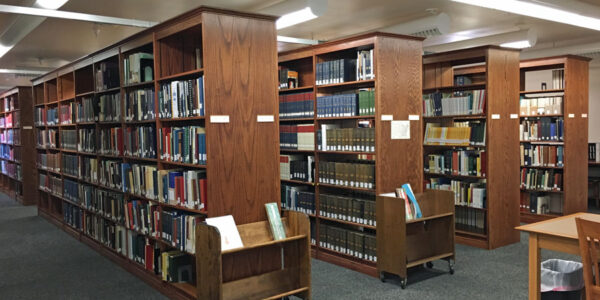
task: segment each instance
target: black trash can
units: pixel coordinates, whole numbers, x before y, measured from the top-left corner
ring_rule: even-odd
[[[584,286],[583,271],[583,265],[579,262],[556,259],[550,259],[541,263],[541,300],[581,300],[582,290]]]

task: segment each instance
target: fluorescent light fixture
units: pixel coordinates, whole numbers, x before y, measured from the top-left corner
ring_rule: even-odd
[[[501,47],[514,48],[518,49],[522,49],[532,47],[531,42],[530,44],[529,40],[524,40],[520,41],[511,42],[500,44]]]
[[[286,14],[282,15],[276,22],[276,28],[277,30],[292,26],[301,23],[317,18],[318,16],[313,13],[310,7],[305,7],[303,9]]]
[[[59,8],[65,4],[68,0],[37,0],[35,4],[41,8],[50,9],[54,10]]]
[[[30,70],[10,69],[0,69],[0,74],[10,74],[29,75],[42,75],[47,73],[48,71],[34,70]]]
[[[575,13],[534,3],[512,0],[452,0],[452,1],[486,8],[493,9],[540,19],[567,24],[571,25],[600,31],[600,19],[585,16]]]
[[[7,52],[11,50],[13,46],[5,46],[0,44],[0,57],[4,56]]]

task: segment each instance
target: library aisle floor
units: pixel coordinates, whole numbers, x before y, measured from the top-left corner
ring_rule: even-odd
[[[166,298],[136,277],[121,268],[37,215],[37,207],[24,207],[0,192],[0,269],[0,299],[164,299]],[[391,280],[382,284],[378,279],[316,260],[312,264],[313,299],[523,299],[527,298],[527,238],[522,234],[521,242],[491,251],[456,245],[457,261],[454,275],[448,275],[446,262],[434,262],[434,270],[419,270],[409,275],[409,285],[406,290],[401,290],[398,281]],[[542,259],[557,258],[578,260],[578,258],[543,250]]]

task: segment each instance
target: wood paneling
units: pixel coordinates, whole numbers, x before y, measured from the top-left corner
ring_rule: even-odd
[[[209,205],[209,214],[216,216],[232,214],[238,224],[267,220],[263,204],[271,202],[279,202],[280,193],[278,155],[279,150],[278,143],[279,130],[278,121],[276,36],[274,22],[256,19],[247,19],[219,14],[205,13],[203,19],[206,106],[207,115],[230,115],[230,122],[224,124],[206,123],[208,163],[207,176],[212,183],[208,185]],[[274,115],[275,123],[257,123],[257,115]]]
[[[376,116],[375,120],[376,136],[376,183],[377,193],[393,192],[404,183],[410,183],[415,192],[421,192],[423,179],[422,132],[423,128],[421,119],[410,122],[410,139],[391,139],[391,121],[381,121],[381,115],[393,115],[394,120],[409,120],[409,115],[422,116],[422,110],[422,69],[420,61],[423,42],[415,40],[407,40],[385,37],[377,37],[375,46],[376,100]]]
[[[575,57],[568,57],[564,66],[565,72],[564,127],[565,153],[563,186],[565,191],[564,198],[564,214],[571,214],[577,212],[583,212],[587,211],[587,198],[588,194],[587,179],[588,175],[587,158],[588,134],[588,118],[582,116],[588,114],[589,76],[589,71],[588,60]]]
[[[519,104],[515,99],[519,99],[519,52],[515,51],[495,49],[489,49],[487,61],[487,113],[488,117],[487,126],[488,163],[487,167],[488,173],[487,187],[488,227],[489,248],[494,248],[519,241],[519,233],[513,228],[519,225],[519,188],[520,178],[514,175],[519,173],[520,164],[519,135],[519,118],[510,119],[511,114],[519,115]],[[498,114],[500,119],[493,119],[493,114]]]

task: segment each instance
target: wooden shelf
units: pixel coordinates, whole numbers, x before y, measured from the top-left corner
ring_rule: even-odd
[[[281,182],[284,183],[289,183],[300,184],[304,185],[315,186],[315,183],[313,182],[308,182],[296,180],[293,180],[281,179]]]
[[[126,126],[129,125],[149,124],[153,124],[157,121],[155,119],[151,119],[149,120],[138,120],[134,121],[134,120],[129,121],[125,121],[124,123]]]
[[[486,146],[484,145],[437,145],[427,144],[423,144],[424,147],[431,147],[436,148],[434,147],[443,148],[486,148]]]
[[[521,140],[520,143],[541,144],[539,145],[564,145],[564,142],[554,141],[533,141]]]
[[[562,170],[563,168],[564,167],[550,166],[526,166],[522,165],[519,167],[523,168],[540,169],[551,169]]]
[[[588,165],[591,166],[600,166],[600,162],[594,162],[588,161]]]
[[[306,150],[290,149],[280,148],[280,152],[285,153],[301,153],[310,154],[314,154],[315,151],[313,150]]]
[[[457,119],[466,120],[475,119],[473,120],[481,119],[485,119],[488,117],[484,114],[476,114],[474,115],[456,115],[436,116],[424,116],[423,119],[427,120],[446,119]]]
[[[176,162],[174,162],[160,159],[159,162],[167,165],[171,165],[184,167],[195,168],[205,169],[206,167],[206,165],[195,164]]]
[[[519,115],[520,118],[533,118],[550,117],[564,117],[564,115],[562,114],[544,114],[540,115]]]
[[[521,192],[536,193],[548,193],[559,194],[563,194],[564,192],[565,191],[553,190],[546,190],[530,189],[526,189],[520,188]]]
[[[143,161],[150,162],[154,162],[154,163],[158,162],[158,159],[154,158],[146,158],[131,156],[122,156],[123,159],[132,160]]]
[[[313,121],[316,120],[312,117],[298,118],[284,118],[280,117],[279,120],[281,122],[298,122],[309,121]]]
[[[202,68],[193,70],[166,76],[161,77],[158,81],[168,81],[185,77],[191,77],[191,76],[200,74],[204,72],[204,69],[203,70]]]
[[[538,94],[557,93],[564,93],[564,89],[550,89],[548,90],[538,90],[524,91],[520,91],[521,96],[522,95],[529,94]]]
[[[424,88],[423,91],[424,94],[439,91],[454,91],[469,90],[482,89],[486,89],[486,85],[487,84],[484,83],[480,84],[473,84],[458,86],[454,85],[450,86],[446,86],[431,88]]]
[[[108,89],[107,89],[94,92],[97,94],[102,94],[116,92],[120,92],[121,87],[116,87]]]
[[[367,120],[370,119],[374,119],[374,116],[372,115],[369,115],[365,116],[354,116],[336,117],[319,117],[318,116],[317,121],[338,120],[346,120],[363,119]]]
[[[321,183],[317,183],[318,186],[325,187],[343,189],[357,191],[371,192],[375,192],[375,189],[362,188],[356,187],[345,186],[339,185],[327,184]]]
[[[353,81],[340,83],[329,84],[323,85],[317,85],[316,88],[318,89],[337,88],[341,87],[346,88],[352,88],[369,87],[374,86],[375,82],[375,80],[361,80],[357,81]]]
[[[141,87],[146,86],[151,86],[154,84],[154,80],[150,80],[152,81],[138,82],[140,83],[133,83],[123,86],[124,89],[129,89]]]
[[[332,154],[351,155],[375,155],[375,152],[367,152],[349,151],[326,151],[318,150],[317,153],[322,154]]]
[[[438,173],[425,172],[423,173],[427,176],[434,176],[451,178],[466,179],[486,179],[486,177],[485,176],[481,176],[463,175],[448,174]]]
[[[331,218],[323,216],[318,216],[318,218],[324,220],[332,222],[336,222],[342,224],[349,225],[357,227],[362,227],[367,229],[376,230],[376,226],[375,226],[364,224],[348,221],[343,220],[334,218]]]
[[[455,231],[457,235],[464,235],[481,239],[487,239],[487,235],[479,233],[469,231],[461,230],[456,229]]]
[[[92,91],[87,91],[89,92],[83,92],[79,94],[76,94],[76,97],[81,97],[93,95],[96,92]]]
[[[547,220],[562,216],[559,214],[539,214],[533,213],[526,211],[522,211],[520,212],[521,218],[521,222],[526,223],[533,223]]]
[[[191,116],[193,117],[188,117],[170,118],[162,118],[158,120],[161,122],[175,122],[188,121],[201,120],[205,120],[205,116]]]
[[[280,89],[278,90],[280,94],[281,93],[294,92],[298,91],[313,90],[314,88],[314,86],[310,85],[311,86],[306,86],[294,88],[284,89]]]

